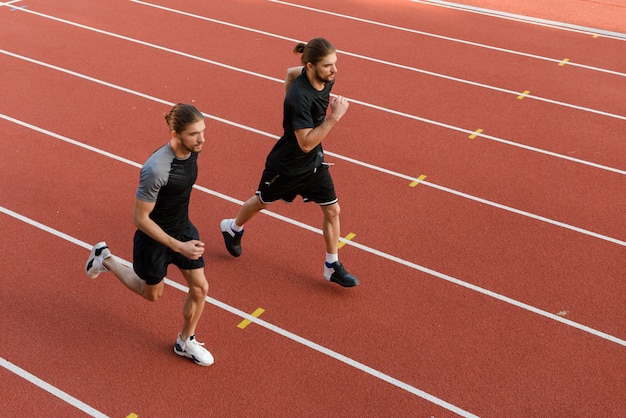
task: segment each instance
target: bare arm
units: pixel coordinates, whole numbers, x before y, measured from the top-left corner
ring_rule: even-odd
[[[330,101],[331,113],[324,121],[324,122],[315,128],[299,129],[294,131],[299,145],[302,150],[307,153],[314,149],[319,144],[324,140],[334,125],[338,122],[348,109],[349,104],[346,98],[338,96]]]
[[[284,85],[285,89],[285,93],[288,91],[291,86],[293,82],[302,72],[303,66],[297,66],[299,67],[294,67],[288,68],[285,80],[285,84]]]
[[[201,257],[204,252],[204,245],[201,241],[195,240],[184,242],[178,240],[169,235],[157,224],[149,217],[150,214],[154,208],[156,202],[147,202],[140,199],[136,199],[133,215],[133,220],[136,227],[156,241],[164,245],[190,259],[197,259]]]

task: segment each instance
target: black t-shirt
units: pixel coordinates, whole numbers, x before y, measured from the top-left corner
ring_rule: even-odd
[[[150,214],[150,218],[162,228],[169,235],[179,239],[188,221],[188,210],[192,188],[198,174],[197,160],[198,154],[192,153],[187,159],[178,159],[168,143],[161,147],[150,156],[140,171],[140,180],[136,195],[138,199],[148,202],[156,202],[153,210]]]
[[[266,168],[279,173],[292,176],[305,173],[321,166],[323,159],[323,151],[321,143],[308,153],[303,152],[298,143],[295,133],[297,129],[315,128],[324,122],[329,102],[330,92],[334,83],[326,83],[323,91],[318,91],[309,83],[304,68],[302,74],[295,79],[285,97],[284,104],[283,135],[273,147],[266,160]]]

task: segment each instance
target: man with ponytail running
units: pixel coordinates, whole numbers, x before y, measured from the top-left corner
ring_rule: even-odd
[[[204,243],[200,240],[198,231],[188,218],[190,195],[198,173],[197,159],[204,143],[205,122],[202,113],[192,105],[178,103],[165,117],[169,130],[169,141],[151,155],[141,169],[139,185],[136,194],[133,217],[137,230],[134,237],[133,266],[128,268],[113,257],[105,242],[99,242],[93,247],[85,266],[85,273],[92,279],[109,270],[128,288],[149,301],[156,301],[163,295],[165,275],[169,264],[173,264],[179,268],[189,287],[189,291],[183,304],[183,325],[174,345],[174,353],[192,359],[197,365],[210,366],[214,361],[213,356],[195,338],[195,330],[202,314],[208,290],[208,284],[204,271]]]
[[[345,287],[352,287],[359,284],[359,280],[345,269],[338,259],[338,246],[340,234],[339,206],[328,164],[324,162],[322,143],[335,125],[345,114],[349,105],[347,99],[340,96],[330,99],[330,93],[335,81],[337,56],[335,48],[325,38],[315,38],[305,44],[299,43],[293,51],[301,54],[302,67],[289,68],[285,83],[286,95],[284,101],[283,135],[277,142],[267,157],[265,167],[256,194],[246,201],[235,219],[222,219],[220,226],[228,252],[236,258],[242,254],[241,241],[244,225],[260,211],[279,199],[291,203],[298,194],[305,200],[317,203],[323,211],[323,232],[326,249],[326,257],[323,274],[325,279]],[[329,104],[332,112],[326,118]]]

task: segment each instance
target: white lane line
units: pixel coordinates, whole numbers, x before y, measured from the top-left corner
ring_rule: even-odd
[[[107,416],[99,411],[52,385],[16,365],[1,357],[0,358],[0,366],[51,394],[65,402],[75,407],[81,411],[93,417],[102,418],[107,418]]]
[[[553,157],[601,169],[606,171],[610,171],[619,174],[626,175],[626,170],[611,167],[580,159],[550,151],[516,142],[493,136],[482,133],[478,133],[474,130],[462,128],[433,120],[426,119],[421,117],[406,113],[365,103],[355,99],[349,99],[349,101],[358,104],[375,109],[384,111],[391,114],[437,126],[450,130],[468,134],[476,134],[476,137],[484,138],[518,148]]]
[[[12,0],[14,1],[4,2],[0,2],[0,7],[5,6],[11,6],[16,3],[20,2],[22,0]],[[12,10],[17,9],[14,7],[12,7],[11,11]]]
[[[207,296],[204,301],[242,318],[249,320],[275,333],[341,362],[421,398],[464,417],[475,417],[475,415],[417,388],[344,355],[288,331],[215,299]],[[89,244],[62,232],[4,207],[0,205],[0,212],[12,217],[34,227],[87,249],[92,248]],[[165,277],[165,283],[185,293],[189,292],[189,288]],[[126,266],[131,267],[131,263],[116,256],[114,257]],[[33,379],[40,380],[31,375]],[[50,387],[53,391],[57,388]]]
[[[476,135],[476,136],[530,151],[580,164],[623,175],[626,175],[626,170],[624,170],[600,164],[545,150],[482,133]],[[52,69],[132,94],[162,103],[171,103],[160,99],[111,83],[48,63],[0,49],[0,53],[19,59]],[[475,131],[423,118],[413,115],[379,106],[369,104],[355,99],[349,99],[351,102],[399,116],[463,133],[471,134],[475,133]],[[212,115],[205,115],[214,120],[253,132],[276,139],[278,136]],[[265,78],[284,83],[284,80],[263,76]],[[194,57],[191,55],[174,51],[171,51],[183,56]],[[211,61],[196,57],[196,58],[206,62]],[[250,73],[251,72],[242,69],[242,72]]]
[[[284,80],[268,76],[231,66],[207,59],[168,48],[90,27],[32,11],[27,11],[30,13],[84,29],[99,33],[178,55],[235,71],[277,82],[284,83]],[[479,137],[502,143],[534,152],[609,171],[615,172],[619,174],[626,174],[626,171],[580,159],[535,147],[530,146],[490,135],[480,134]],[[451,130],[464,133],[474,133],[471,130],[440,122],[383,107],[354,99],[349,99],[354,103],[377,110]],[[14,57],[28,60],[35,63],[72,74],[81,76],[84,78],[89,77],[51,65],[2,50],[1,52]],[[626,120],[626,116],[608,114],[598,111],[593,111],[599,113]],[[537,96],[528,95],[527,97],[538,98]],[[511,92],[512,94],[519,95],[519,92]],[[585,108],[578,108],[581,110],[587,109]],[[576,107],[573,104],[568,106]],[[548,99],[540,99],[548,101]]]
[[[465,40],[437,34],[380,22],[334,12],[330,11],[278,0],[267,0],[271,2],[283,5],[329,15],[368,24],[405,32],[416,34],[448,41],[506,53],[541,60],[558,63],[562,60],[538,55],[494,46]],[[572,63],[573,66],[577,66],[591,70],[601,72],[622,76],[626,76],[626,73],[619,72],[598,67],[595,67],[577,63]],[[410,0],[416,2],[430,4],[430,1],[422,1]],[[137,2],[140,0],[129,0]]]
[[[556,321],[626,347],[626,341],[570,320],[508,297],[461,280],[437,271],[386,253],[358,243],[353,240],[339,239],[343,242],[368,253],[415,270],[419,271],[503,302]],[[262,210],[264,214],[274,218],[323,236],[323,230],[267,210]],[[205,193],[228,201],[242,206],[242,201],[199,185],[194,185],[194,188]],[[65,137],[52,133],[52,137],[62,140],[74,145],[93,151],[98,149],[73,140],[66,141]],[[14,122],[28,128],[32,126],[1,114],[0,118]],[[4,211],[19,219],[28,219],[4,208]],[[98,150],[100,155],[107,156],[112,155],[106,151]],[[59,232],[66,240],[74,242],[74,239]],[[48,131],[35,127],[38,132],[48,135]],[[121,162],[128,161],[120,157],[114,159]],[[75,242],[83,247],[88,244]],[[136,167],[137,163],[130,164]]]
[[[409,0],[416,3],[427,4],[454,9],[505,19],[532,24],[571,31],[591,35],[596,35],[619,40],[626,40],[626,34],[623,33],[588,27],[556,21],[500,11],[463,4],[440,0]]]
[[[228,65],[164,47],[106,31],[52,16],[30,10],[22,10],[28,13],[109,36],[172,53],[250,75],[282,83],[284,80]],[[446,75],[369,57],[345,51],[339,50],[340,53],[360,59],[440,78],[481,88],[489,89],[518,97],[520,91],[505,89]],[[245,27],[238,25],[209,18],[137,0],[129,0],[132,2],[195,18],[265,35],[292,42],[300,42],[299,40]],[[534,95],[526,95],[527,98],[573,109],[618,119],[626,120],[626,116],[550,99]],[[369,104],[361,101],[360,104],[381,110],[386,111],[384,107]],[[421,119],[427,123],[431,123],[426,119]],[[563,59],[554,61],[560,63]],[[625,76],[626,74],[616,73]]]
[[[623,246],[626,246],[626,241],[621,240],[538,215],[534,214],[474,196],[426,181],[422,184],[427,186],[484,204],[543,222],[547,223]],[[110,83],[91,77],[36,60],[11,53],[6,51],[0,50],[1,53],[74,76],[112,88],[123,92],[141,97],[152,101],[170,106],[174,106],[174,103]],[[412,181],[414,177],[401,174],[334,153],[325,150],[326,154],[352,163],[384,173]],[[278,140],[278,136],[253,128],[205,113],[203,113],[205,117],[226,124],[261,135],[269,137]],[[7,116],[0,114],[0,117],[28,127],[32,129],[40,129],[40,128]],[[626,175],[626,171],[607,168],[610,171],[616,171],[620,174]],[[53,136],[57,134],[49,133]],[[588,163],[589,166],[594,163]]]
[[[371,57],[342,50],[338,50],[338,52],[345,55],[372,62],[427,75],[473,86],[518,96],[520,91],[506,89],[438,73]],[[302,42],[302,40],[298,40],[230,23],[183,11],[138,0],[129,0],[132,2],[178,14],[194,18],[228,26],[243,30],[261,34],[272,37],[293,42]],[[534,95],[527,95],[526,97],[536,100],[556,105],[619,119],[626,120],[626,116],[616,114],[595,109],[550,99]],[[626,73],[624,73],[577,64],[568,61],[567,64],[571,64],[577,66],[626,77]],[[556,59],[542,58],[557,63],[562,62],[562,59]],[[320,10],[307,7],[303,8],[331,14],[335,13],[325,12]],[[269,0],[281,4],[290,4],[279,1]],[[541,58],[537,56],[531,56],[534,58]],[[500,50],[504,53],[508,50]],[[380,109],[385,109],[374,105],[376,107]],[[520,52],[519,55],[525,55]],[[491,49],[498,49],[494,47]]]

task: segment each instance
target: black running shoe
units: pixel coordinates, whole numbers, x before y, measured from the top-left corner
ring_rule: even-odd
[[[347,272],[343,266],[338,260],[330,265],[330,267],[326,264],[327,268],[325,274],[325,279],[338,284],[344,287],[353,287],[359,284],[359,280],[354,276]],[[332,274],[328,274],[331,270]]]
[[[233,219],[225,219],[220,222],[220,228],[224,237],[225,245],[228,251],[231,255],[235,257],[239,257],[242,253],[241,242],[241,238],[244,231],[238,232],[233,231],[231,227]]]

